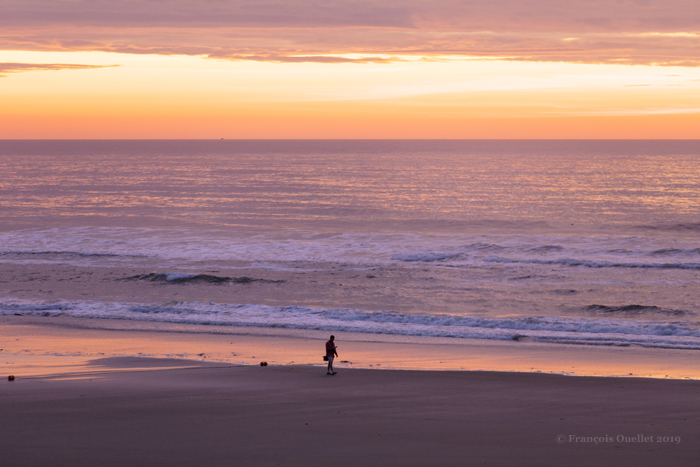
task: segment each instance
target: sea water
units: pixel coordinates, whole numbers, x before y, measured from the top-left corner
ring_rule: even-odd
[[[700,349],[700,141],[478,141],[400,140],[172,141],[0,141],[0,265],[17,267],[74,268],[109,270],[138,269],[131,279],[155,287],[202,288],[197,300],[114,299],[110,293],[97,292],[85,300],[47,296],[41,277],[35,276],[21,294],[17,278],[5,277],[0,287],[0,314],[47,315],[216,326],[359,332],[377,336],[420,336],[502,340],[523,339],[552,343]],[[206,298],[208,291],[247,286],[238,271],[265,271],[275,276],[248,301]],[[103,280],[105,291],[128,286],[131,282]],[[295,294],[283,292],[293,281]]]

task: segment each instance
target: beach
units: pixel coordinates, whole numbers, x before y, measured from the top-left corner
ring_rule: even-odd
[[[700,383],[697,379],[696,351],[623,348],[616,349],[520,343],[388,343],[341,335],[335,376],[327,376],[321,357],[324,340],[319,336],[298,337],[236,333],[217,334],[168,329],[158,325],[150,330],[90,328],[86,319],[78,329],[70,319],[5,316],[0,324],[0,371],[17,379],[0,381],[1,442],[4,466],[74,466],[115,465],[221,466],[332,465],[349,466],[425,465],[564,466],[618,465],[622,466],[697,465],[697,432],[700,427]],[[643,378],[619,373],[624,370],[647,372]],[[572,376],[595,372],[609,376]]]
[[[91,360],[91,372],[20,378],[0,383],[2,422],[0,441],[4,466],[155,466],[306,466],[310,465],[367,466],[409,465],[580,466],[605,465],[628,466],[697,465],[697,435],[700,424],[700,382],[638,378],[577,377],[526,373],[453,371],[340,370],[336,376],[326,376],[323,368],[301,365],[243,366],[165,359],[126,357]]]

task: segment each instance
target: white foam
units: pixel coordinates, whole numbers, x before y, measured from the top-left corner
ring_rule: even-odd
[[[652,263],[630,262],[594,261],[580,259],[564,258],[550,260],[532,259],[521,259],[507,258],[495,256],[488,256],[482,261],[497,263],[518,263],[529,264],[552,265],[580,266],[591,268],[622,268],[645,269],[673,269],[700,270],[700,263]]]
[[[364,311],[350,308],[344,309],[312,308],[292,305],[279,307],[256,304],[225,304],[194,302],[174,302],[163,305],[149,305],[130,303],[86,301],[44,303],[15,300],[0,303],[0,314],[15,314],[53,316],[64,315],[79,318],[119,319],[187,324],[320,330],[371,333],[375,334],[508,340],[523,338],[544,342],[595,345],[637,345],[649,347],[700,349],[700,329],[697,324],[689,321],[661,322],[582,318],[552,318],[548,317],[490,318],[444,314],[411,314],[383,311]]]
[[[178,273],[168,273],[166,274],[165,275],[165,280],[170,282],[171,281],[175,281],[187,279],[190,279],[198,276],[198,274]]]
[[[186,229],[113,228],[102,227],[64,227],[51,229],[34,229],[0,232],[0,261],[53,262],[84,261],[93,264],[149,258],[154,261],[185,263],[209,261],[240,261],[252,264],[263,264],[272,269],[290,269],[290,263],[308,263],[342,263],[360,266],[390,264],[400,261],[411,267],[411,263],[448,263],[456,265],[482,265],[496,262],[550,265],[557,264],[597,267],[617,267],[699,269],[698,262],[664,262],[664,257],[697,258],[699,250],[696,242],[681,239],[633,237],[591,237],[536,235],[429,235],[407,234],[352,234],[344,233],[320,235],[296,233],[276,234],[252,234]]]
[[[403,254],[399,253],[392,256],[391,259],[396,260],[408,262],[418,261],[427,262],[442,261],[442,260],[454,258],[460,256],[460,254],[436,253],[415,253]]]

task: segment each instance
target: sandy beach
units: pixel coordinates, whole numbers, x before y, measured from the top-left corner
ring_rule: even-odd
[[[700,381],[681,377],[690,371],[695,352],[688,351],[626,348],[617,349],[520,343],[415,344],[340,340],[341,355],[335,376],[326,376],[319,356],[322,338],[179,332],[156,325],[151,331],[122,329],[89,329],[89,319],[77,330],[69,319],[5,316],[0,326],[3,380],[0,384],[0,446],[3,466],[303,466],[314,465],[423,466],[480,465],[513,466],[615,466],[697,465],[700,421]],[[669,371],[672,378],[571,376],[562,373],[564,363],[576,366],[571,372],[596,371],[610,375],[622,369]],[[378,362],[416,370],[380,369]],[[264,359],[271,363],[266,368],[253,364]],[[6,381],[4,374],[16,374],[15,381]],[[432,365],[439,371],[424,371]]]
[[[240,366],[126,357],[92,360],[93,373],[21,378],[0,384],[2,420],[0,438],[3,466],[233,466],[306,466],[310,465],[427,466],[476,465],[515,466],[615,466],[697,465],[700,381],[606,378],[491,372],[441,372],[344,369],[331,378],[316,366]]]

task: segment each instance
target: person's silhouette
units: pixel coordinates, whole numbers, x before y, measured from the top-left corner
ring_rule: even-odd
[[[337,373],[333,369],[333,365],[334,357],[338,357],[337,351],[337,347],[334,342],[334,335],[330,335],[330,340],[326,342],[325,347],[326,345],[326,355],[328,362],[327,375],[334,375]]]

